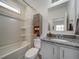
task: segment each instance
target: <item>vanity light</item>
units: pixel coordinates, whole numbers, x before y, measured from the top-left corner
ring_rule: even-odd
[[[20,14],[20,11],[6,4],[2,2],[0,2],[0,6],[1,6],[8,9]]]

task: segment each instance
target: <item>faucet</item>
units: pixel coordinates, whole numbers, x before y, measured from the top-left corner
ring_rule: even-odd
[[[56,37],[58,39],[63,39],[63,34],[57,34]]]
[[[61,39],[65,38],[63,36],[63,34],[60,34]]]

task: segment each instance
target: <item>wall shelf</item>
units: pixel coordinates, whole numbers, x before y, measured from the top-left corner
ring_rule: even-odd
[[[64,4],[70,1],[68,0],[59,0],[59,1],[52,3],[48,6],[48,9],[56,7]]]

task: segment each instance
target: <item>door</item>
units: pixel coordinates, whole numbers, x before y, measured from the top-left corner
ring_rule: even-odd
[[[79,50],[68,48],[62,48],[64,47],[60,48],[60,59],[79,59]]]
[[[57,59],[57,47],[52,44],[53,43],[42,41],[42,45],[40,53],[41,53],[42,57],[42,59]]]

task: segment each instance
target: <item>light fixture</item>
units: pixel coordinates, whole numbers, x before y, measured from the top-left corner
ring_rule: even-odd
[[[6,4],[2,2],[0,2],[0,6],[1,6],[10,10],[20,14],[20,11]]]

